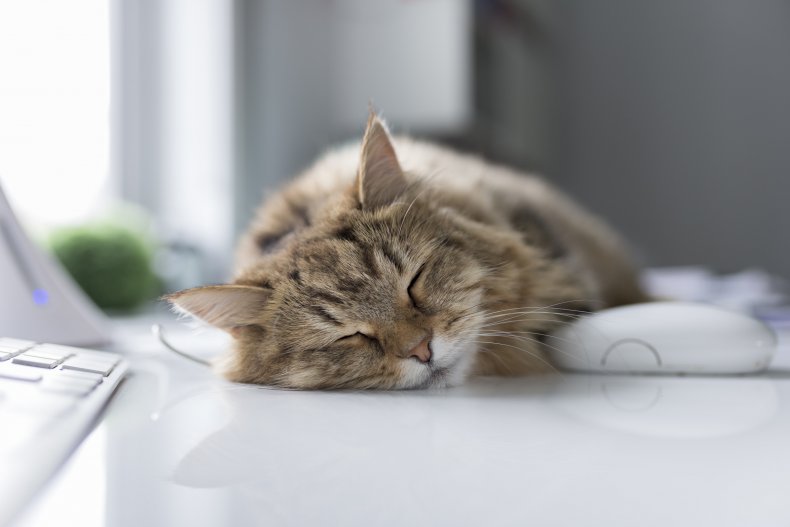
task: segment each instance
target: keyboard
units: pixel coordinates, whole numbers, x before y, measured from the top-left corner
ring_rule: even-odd
[[[119,355],[107,352],[0,337],[0,525],[6,525],[46,482],[86,436],[127,371],[128,365]]]

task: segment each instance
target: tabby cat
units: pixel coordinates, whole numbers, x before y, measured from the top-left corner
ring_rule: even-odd
[[[392,138],[381,120],[372,113],[361,144],[329,152],[283,190],[266,201],[240,242],[235,277],[231,284],[197,287],[166,297],[178,309],[232,334],[233,349],[215,365],[229,380],[300,389],[392,389],[438,387],[460,384],[471,374],[518,375],[551,370],[541,343],[545,335],[581,312],[646,300],[635,270],[617,237],[609,228],[540,179],[434,145],[405,138]]]

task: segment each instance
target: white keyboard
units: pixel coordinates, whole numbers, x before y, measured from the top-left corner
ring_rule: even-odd
[[[126,372],[128,365],[118,354],[0,337],[0,526],[6,525],[74,450],[89,431]]]

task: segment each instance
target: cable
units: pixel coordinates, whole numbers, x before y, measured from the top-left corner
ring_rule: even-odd
[[[151,329],[153,334],[157,337],[162,344],[164,346],[171,351],[184,358],[203,365],[206,366],[211,366],[210,362],[204,359],[200,358],[179,350],[169,343],[166,338],[164,329],[161,324],[154,324]]]

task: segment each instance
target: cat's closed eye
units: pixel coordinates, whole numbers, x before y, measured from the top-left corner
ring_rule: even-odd
[[[424,266],[419,269],[410,282],[407,288],[407,293],[412,304],[415,309],[420,309],[420,303],[417,299],[414,291],[415,285],[421,276],[424,270]]]
[[[355,338],[362,338],[372,342],[376,342],[376,339],[364,333],[357,331],[357,332],[340,337],[334,342],[341,342],[348,341]]]

